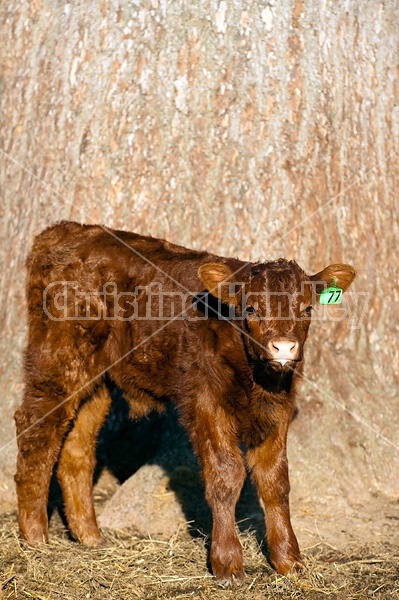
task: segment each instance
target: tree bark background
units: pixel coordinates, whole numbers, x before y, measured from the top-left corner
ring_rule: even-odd
[[[34,235],[59,218],[104,224],[162,237],[187,246],[252,260],[266,260],[284,256],[295,258],[310,274],[333,262],[351,262],[359,272],[354,289],[370,296],[349,300],[353,318],[340,322],[314,322],[308,343],[306,377],[299,398],[300,413],[290,432],[291,479],[299,497],[327,501],[340,495],[352,502],[372,492],[398,496],[399,354],[398,224],[399,150],[399,53],[398,2],[299,0],[260,1],[106,0],[99,2],[34,0],[3,2],[0,7],[1,37],[1,114],[0,147],[1,169],[1,342],[0,503],[14,503],[13,477],[16,448],[12,415],[22,396],[21,361],[26,328],[24,300],[24,261]]]

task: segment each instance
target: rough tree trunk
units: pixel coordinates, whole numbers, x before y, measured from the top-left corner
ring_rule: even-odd
[[[311,273],[331,262],[345,261],[359,270],[355,290],[371,295],[360,324],[365,298],[350,301],[354,313],[351,321],[313,324],[308,350],[306,376],[299,401],[300,415],[292,428],[290,440],[291,470],[294,490],[305,499],[327,499],[340,492],[353,501],[371,490],[398,496],[398,439],[399,306],[397,245],[398,241],[399,132],[398,75],[399,53],[398,2],[310,0],[190,2],[159,0],[105,0],[100,2],[33,0],[29,2],[8,1],[1,4],[1,259],[1,370],[3,395],[0,412],[0,500],[12,502],[15,449],[12,414],[21,399],[21,355],[26,329],[24,302],[24,260],[34,235],[59,218],[96,222],[158,236],[189,246],[250,259],[295,258]]]

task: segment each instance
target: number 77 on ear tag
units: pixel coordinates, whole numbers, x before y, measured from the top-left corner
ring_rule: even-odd
[[[323,290],[320,294],[319,300],[321,305],[329,305],[340,304],[342,303],[343,291],[341,288],[333,287],[328,287]]]

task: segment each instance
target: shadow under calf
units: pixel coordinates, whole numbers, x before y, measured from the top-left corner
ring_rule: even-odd
[[[129,419],[129,408],[119,389],[115,388],[112,392],[112,404],[106,420],[99,434],[96,453],[97,462],[94,477],[96,483],[105,468],[110,471],[121,484],[145,464],[156,464],[163,468],[169,477],[169,487],[174,492],[188,523],[188,532],[194,537],[201,536],[210,537],[212,529],[212,518],[210,509],[205,499],[205,492],[200,468],[185,430],[179,423],[177,411],[170,403],[164,413],[153,412],[147,417],[137,420]],[[236,511],[237,524],[240,531],[255,530],[257,540],[266,556],[264,515],[255,488],[247,476]],[[66,527],[61,488],[55,475],[57,467],[55,467],[50,489],[48,511],[50,518],[54,511],[58,511]]]

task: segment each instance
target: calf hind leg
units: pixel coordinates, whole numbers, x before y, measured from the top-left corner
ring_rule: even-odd
[[[47,399],[29,390],[25,394],[24,401],[15,414],[18,447],[17,468],[15,478],[18,500],[18,518],[21,537],[33,545],[38,543],[47,541],[48,529],[47,505],[50,481],[54,465],[58,457],[62,441],[74,413],[76,403],[75,399],[65,403]]]
[[[102,540],[97,524],[92,498],[93,476],[95,465],[96,438],[109,410],[111,399],[107,386],[103,383],[81,407],[78,413],[72,429],[69,433],[62,448],[58,466],[57,475],[62,489],[66,516],[72,536],[84,544],[93,547],[100,545]]]

